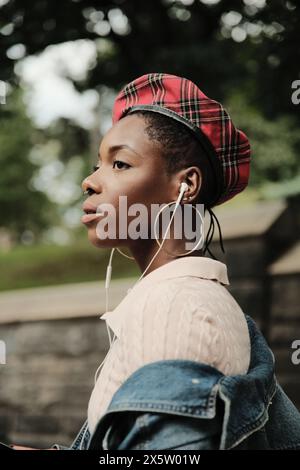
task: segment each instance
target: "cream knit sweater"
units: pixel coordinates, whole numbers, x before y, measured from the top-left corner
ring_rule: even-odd
[[[105,320],[116,336],[108,353],[90,398],[88,409],[88,423],[90,432],[93,433],[100,418],[105,412],[114,394],[124,381],[136,370],[147,363],[167,359],[185,359],[206,363],[216,368],[226,375],[246,374],[250,361],[250,342],[247,323],[242,310],[226,288],[228,281],[226,265],[218,261],[201,257],[186,257],[174,260],[156,269],[147,275],[133,287],[115,310],[102,315],[101,319]]]

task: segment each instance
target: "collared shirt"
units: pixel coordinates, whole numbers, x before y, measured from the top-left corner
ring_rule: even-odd
[[[226,265],[218,261],[207,258],[190,256],[176,259],[154,270],[136,283],[114,311],[104,313],[101,318],[106,321],[115,334],[115,339],[108,353],[89,401],[88,414],[89,431],[93,432],[99,420],[106,410],[114,394],[130,375],[145,364],[164,359],[185,359],[205,363],[214,367],[226,375],[245,374],[248,370],[250,359],[250,340],[244,313],[225,286],[229,284]]]

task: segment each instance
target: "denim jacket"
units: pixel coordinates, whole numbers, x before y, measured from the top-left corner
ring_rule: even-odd
[[[122,385],[114,395],[106,412],[99,421],[95,431],[91,436],[86,421],[69,449],[120,450],[138,449],[147,450],[176,449],[193,450],[216,449],[300,449],[300,414],[279,385],[274,374],[274,356],[252,318],[246,316],[251,342],[251,360],[248,372],[244,375],[226,376],[216,369],[208,365],[188,360],[165,360],[149,363],[135,371]]]

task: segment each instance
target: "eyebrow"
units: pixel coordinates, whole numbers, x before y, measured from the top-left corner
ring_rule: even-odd
[[[133,149],[133,148],[126,144],[118,144],[120,145],[116,145],[109,147],[108,152],[109,154],[113,154],[120,150],[125,148],[130,150],[140,157],[141,157],[141,155]],[[98,158],[101,159],[101,156],[99,151],[98,156]]]

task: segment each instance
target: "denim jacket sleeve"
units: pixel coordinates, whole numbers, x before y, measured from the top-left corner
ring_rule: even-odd
[[[117,391],[113,397],[107,411],[98,423],[97,427],[88,444],[88,449],[119,450],[129,450],[189,449],[193,450],[219,447],[223,415],[222,411],[217,407],[217,383],[222,374],[206,364],[201,365],[200,375],[198,370],[199,364],[193,361],[179,360],[166,360],[150,363],[139,369],[129,377]]]
[[[251,362],[247,374],[234,376],[225,376],[216,369],[208,365],[186,360],[169,360],[159,361],[145,365],[132,374],[115,393],[106,413],[99,421],[94,434],[88,438],[86,449],[125,449],[182,449],[186,450],[217,449],[300,449],[300,414],[279,386],[274,373],[274,357],[264,338],[251,318],[246,315],[251,341]]]
[[[83,426],[71,447],[72,449],[111,450],[147,450],[174,449],[191,450],[214,449],[254,449],[300,449],[300,414],[278,384],[274,372],[274,357],[265,340],[250,317],[247,318],[251,341],[251,361],[247,375],[225,376],[218,370],[208,365],[186,360],[164,360],[147,364],[134,372],[121,386],[114,395],[105,414],[101,417],[93,434],[89,434],[87,422]]]
[[[160,450],[164,449],[193,450],[207,450],[218,449],[220,440],[221,430],[221,423],[217,418],[209,419],[196,420],[190,417],[160,413],[120,412],[115,415],[104,436],[102,442],[98,442],[98,446],[103,446],[103,450]]]

